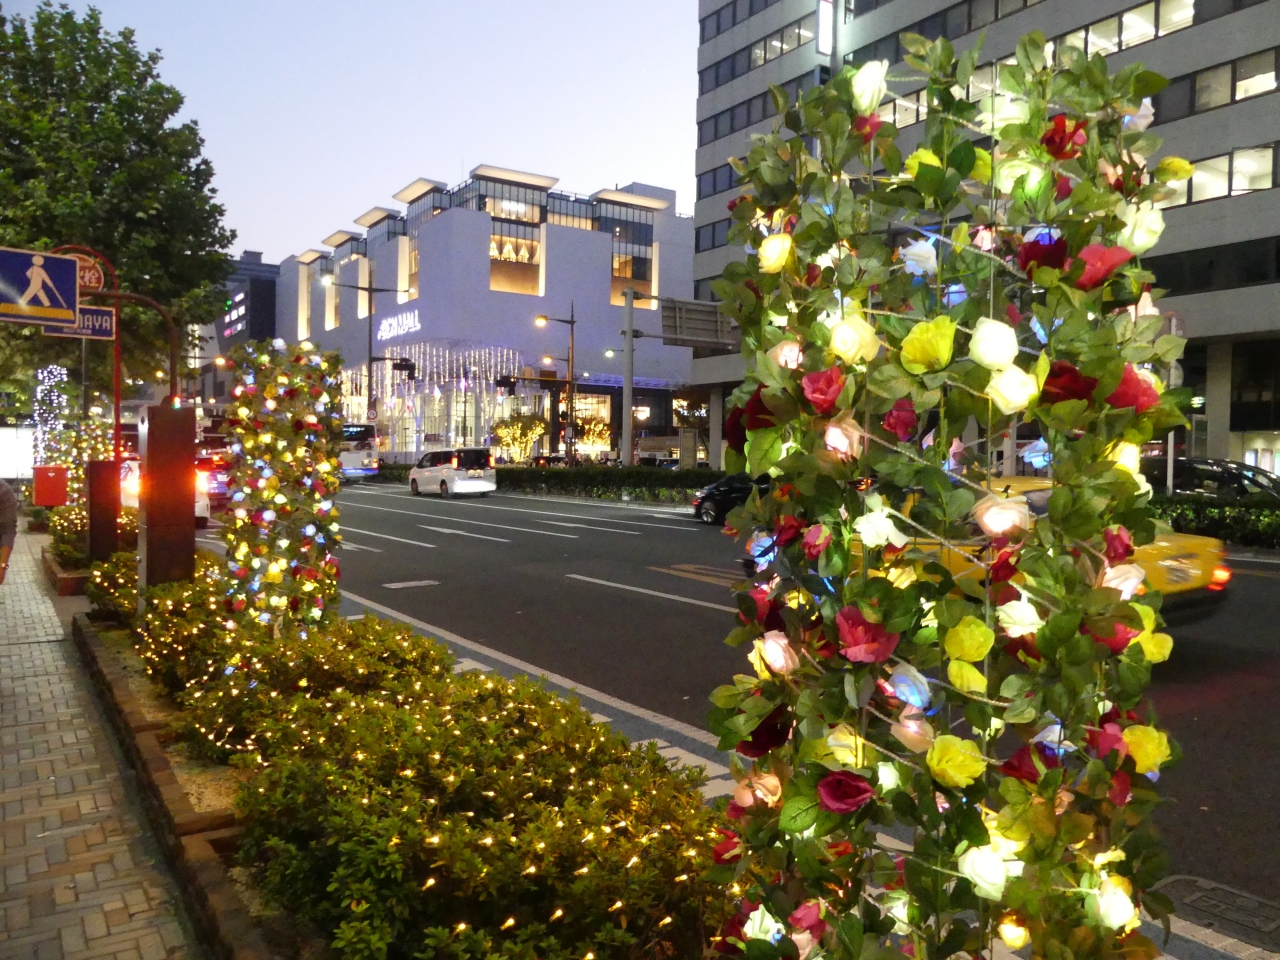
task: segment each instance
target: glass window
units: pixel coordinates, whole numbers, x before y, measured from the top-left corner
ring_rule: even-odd
[[[782,32],[782,49],[783,53],[787,53],[798,48],[801,44],[800,23],[793,23],[784,28]]]
[[[1188,181],[1178,181],[1165,185],[1170,189],[1174,191],[1174,195],[1168,199],[1156,202],[1156,206],[1162,208],[1181,205],[1186,203],[1188,199]]]
[[[991,23],[995,20],[995,0],[970,0],[970,30],[976,30]]]
[[[816,14],[810,14],[801,20],[798,25],[799,37],[798,45],[802,45],[810,42],[814,39],[816,28]]]
[[[913,92],[898,98],[897,109],[897,124],[900,128],[917,122],[921,119],[918,113],[917,104],[917,94]]]
[[[1190,115],[1194,77],[1183,77],[1170,82],[1168,86],[1154,97],[1155,123],[1162,123],[1174,121]]]
[[[968,32],[968,2],[952,6],[945,11],[945,34],[948,39],[955,40]]]
[[[1091,57],[1097,54],[1109,55],[1119,50],[1119,18],[1113,17],[1091,25],[1088,29],[1088,52]]]
[[[882,38],[875,43],[874,54],[872,59],[881,60],[885,60],[892,64],[896,63],[901,59],[898,54],[898,40],[896,35],[891,35]]]
[[[942,36],[945,24],[944,16],[941,12],[921,21],[917,25],[917,32],[927,40],[934,41],[938,39]]]
[[[764,39],[754,43],[751,48],[750,61],[753,69],[762,66],[766,61],[766,45]]]
[[[891,100],[880,105],[876,111],[876,115],[884,122],[893,123],[900,128],[906,125],[906,120],[901,116],[901,112],[895,116],[895,103]]]
[[[1272,188],[1273,181],[1274,146],[1236,150],[1233,156],[1231,180],[1231,194],[1237,194]]]
[[[1227,260],[1230,264],[1230,272],[1227,282],[1233,286],[1265,282],[1272,279],[1273,260],[1272,251],[1268,242],[1264,240],[1234,244],[1233,255]]]
[[[731,115],[731,129],[736,131],[743,129],[749,125],[749,104],[745,102],[732,107]]]
[[[1006,17],[1023,8],[1024,4],[1023,0],[999,0],[999,6],[998,17]]]
[[[1064,36],[1061,40],[1062,59],[1065,63],[1065,51],[1067,47],[1072,47],[1082,52],[1086,51],[1086,31],[1082,29],[1070,33]]]
[[[1125,49],[1154,39],[1156,35],[1155,23],[1156,19],[1155,3],[1148,3],[1125,12],[1122,16],[1122,44]]]
[[[1185,28],[1192,24],[1195,10],[1195,0],[1160,0],[1159,21],[1159,30],[1161,37]]]
[[[1195,112],[1200,112],[1229,103],[1231,99],[1232,82],[1231,77],[1231,64],[1225,64],[1202,71],[1195,76],[1195,87],[1194,108]]]
[[[1195,4],[1194,19],[1195,23],[1203,23],[1231,13],[1233,9],[1233,0],[1196,0]]]
[[[1191,179],[1191,200],[1195,202],[1228,196],[1229,190],[1229,155],[1224,155],[1195,162],[1195,172]]]
[[[1242,58],[1236,62],[1235,100],[1241,99],[1276,90],[1275,50],[1269,50]]]

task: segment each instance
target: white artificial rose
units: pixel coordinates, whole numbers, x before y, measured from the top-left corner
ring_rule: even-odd
[[[881,343],[874,328],[859,315],[849,315],[843,320],[835,323],[831,328],[830,346],[832,351],[846,363],[858,361],[868,362],[877,356],[881,347]]]
[[[743,928],[743,940],[765,940],[771,943],[776,943],[786,931],[782,923],[772,916],[766,908],[762,906],[756,909],[748,918]]]
[[[803,360],[803,350],[799,342],[792,340],[784,340],[772,348],[767,355],[782,368],[794,370],[799,368]]]
[[[854,528],[861,538],[864,545],[870,548],[879,548],[891,544],[896,548],[902,548],[909,542],[909,538],[899,530],[887,510],[877,510],[865,514],[854,521]]]
[[[799,665],[798,655],[790,644],[786,634],[780,631],[768,631],[760,642],[762,649],[762,656],[769,669],[777,674],[785,676],[795,670]]]
[[[1009,637],[1021,637],[1035,634],[1045,624],[1034,605],[1024,600],[1016,600],[1000,605],[996,611],[997,621]]]
[[[989,494],[976,504],[972,511],[973,517],[986,535],[994,537],[1007,535],[1015,531],[1030,529],[1030,516],[1029,505],[1024,496],[1005,497],[997,494]]]
[[[975,324],[969,345],[969,355],[977,364],[994,371],[1000,371],[1013,365],[1018,355],[1019,349],[1017,333],[1009,324],[987,317],[981,317]]]
[[[957,863],[958,871],[973,884],[974,892],[981,898],[996,901],[1002,897],[1008,880],[1009,871],[1005,860],[995,849],[989,846],[972,847],[959,857]]]
[[[906,271],[916,276],[932,275],[937,273],[938,265],[936,250],[931,242],[926,240],[917,240],[902,249],[902,258]]]
[[[888,683],[896,698],[915,707],[924,708],[930,704],[931,695],[927,678],[914,667],[908,664],[900,663],[893,668]]]
[[[1039,186],[1045,175],[1045,170],[1042,164],[1032,160],[1021,158],[1011,158],[997,160],[994,176],[995,187],[1000,193],[1007,194],[1013,190],[1019,179],[1025,177],[1025,189],[1029,192],[1034,192]]]
[[[1155,246],[1163,233],[1165,225],[1162,211],[1154,206],[1152,201],[1135,204],[1122,202],[1116,213],[1126,224],[1125,228],[1118,234],[1116,240],[1118,245],[1137,255],[1142,255]]]
[[[1145,581],[1146,575],[1142,567],[1136,564],[1121,564],[1107,569],[1103,577],[1102,586],[1119,590],[1121,594],[1121,598],[1126,601],[1130,600]]]
[[[850,459],[861,455],[865,440],[865,434],[853,420],[848,413],[828,422],[824,435],[825,446],[842,459]]]
[[[856,71],[852,79],[852,104],[857,116],[869,116],[876,111],[887,92],[886,75],[890,65],[887,60],[868,61]]]
[[[891,725],[890,734],[913,753],[923,753],[931,747],[934,741],[934,732],[930,724],[925,720],[920,709],[908,706],[901,714],[897,722]]]
[[[1040,388],[1035,377],[1016,366],[1011,366],[994,374],[988,384],[986,394],[1003,414],[1007,416],[1024,410],[1039,394]]]
[[[1108,877],[1102,881],[1096,894],[1098,916],[1103,925],[1111,929],[1119,929],[1125,927],[1136,918],[1137,912],[1128,890],[1129,883],[1122,878]]]
[[[986,109],[979,115],[978,124],[985,134],[997,136],[1003,127],[1010,124],[1023,124],[1028,122],[1030,115],[1028,102],[1024,99],[1014,98],[1005,94],[995,96],[994,110],[990,98],[984,98],[981,102]]]

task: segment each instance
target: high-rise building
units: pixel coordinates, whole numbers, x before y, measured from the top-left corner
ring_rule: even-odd
[[[806,0],[701,0],[694,275],[695,297],[713,300],[710,284],[743,251],[727,246],[728,202],[736,193],[728,158],[744,154],[754,133],[768,132],[774,123],[769,84],[780,85],[793,97],[842,67],[882,58],[895,67],[889,75],[907,76],[900,33],[949,38],[960,52],[982,41],[981,63],[987,65],[1012,57],[1018,37],[1039,30],[1060,50],[1067,45],[1105,55],[1112,71],[1139,60],[1171,81],[1155,98],[1153,131],[1165,140],[1163,152],[1192,160],[1197,172],[1164,211],[1167,228],[1159,245],[1143,258],[1168,293],[1160,307],[1175,314],[1190,344],[1182,365],[1184,384],[1193,389],[1193,424],[1186,450],[1193,455],[1228,457],[1272,468],[1280,465],[1280,200],[1277,146],[1280,141],[1280,97],[1276,97],[1280,0]],[[920,80],[893,81],[880,114],[900,127],[903,151],[914,149],[925,114]],[[694,360],[692,382],[723,388],[742,376],[728,356]],[[977,78],[969,94],[979,98],[985,89]]]

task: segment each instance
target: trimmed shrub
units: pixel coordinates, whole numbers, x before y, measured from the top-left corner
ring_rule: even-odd
[[[1151,505],[1153,516],[1166,522],[1177,532],[1212,537],[1237,545],[1273,549],[1280,548],[1280,508],[1263,504],[1232,504],[1196,497],[1166,498],[1154,499]]]
[[[132,625],[137,617],[138,593],[137,589],[138,573],[137,568],[138,556],[131,552],[117,552],[105,563],[96,563],[91,567],[89,579],[86,583],[86,595],[99,614],[119,621],[127,625]]]
[[[637,501],[688,504],[694,493],[724,476],[723,472],[702,469],[684,470],[670,470],[654,467],[620,467],[535,468],[511,466],[497,468],[498,489],[507,491],[620,500],[624,498]]]
[[[53,508],[48,514],[48,525],[51,538],[51,549],[55,558],[64,569],[83,569],[89,566],[88,543],[88,513],[86,507],[77,504]],[[137,508],[121,507],[117,522],[119,546],[122,551],[136,551],[138,541],[139,521]]]
[[[179,693],[193,680],[222,668],[233,651],[220,615],[224,602],[225,587],[222,578],[221,561],[207,553],[197,554],[195,581],[162,584],[149,589],[136,644],[149,675],[171,693]]]
[[[412,466],[405,464],[394,464],[383,461],[380,466],[377,474],[366,478],[365,482],[384,484],[394,484],[407,485],[409,481],[409,472]]]

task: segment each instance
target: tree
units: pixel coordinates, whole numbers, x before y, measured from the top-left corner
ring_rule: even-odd
[[[0,246],[39,249],[74,243],[97,249],[114,264],[123,289],[144,294],[173,307],[180,325],[207,322],[216,314],[216,289],[230,272],[226,250],[235,237],[221,224],[225,209],[214,200],[212,164],[202,155],[203,143],[196,122],[174,123],[184,97],[159,79],[160,54],[139,52],[130,29],[114,34],[104,29],[99,12],[91,7],[83,16],[45,0],[30,18],[0,16]],[[38,327],[0,323],[0,391],[30,392],[29,371],[55,362],[79,372],[79,342],[42,336]],[[121,315],[123,362],[135,376],[147,376],[159,367],[167,370],[168,334],[163,321],[150,311],[126,306]],[[108,350],[90,345],[91,383],[104,390],[110,383]]]
[[[514,460],[521,461],[528,459],[537,440],[547,432],[547,425],[546,421],[532,414],[516,414],[494,423],[493,430],[503,447],[511,451]]]
[[[612,445],[612,432],[609,424],[600,417],[588,417],[577,421],[577,444],[579,448],[586,448],[604,450],[610,449]]]

